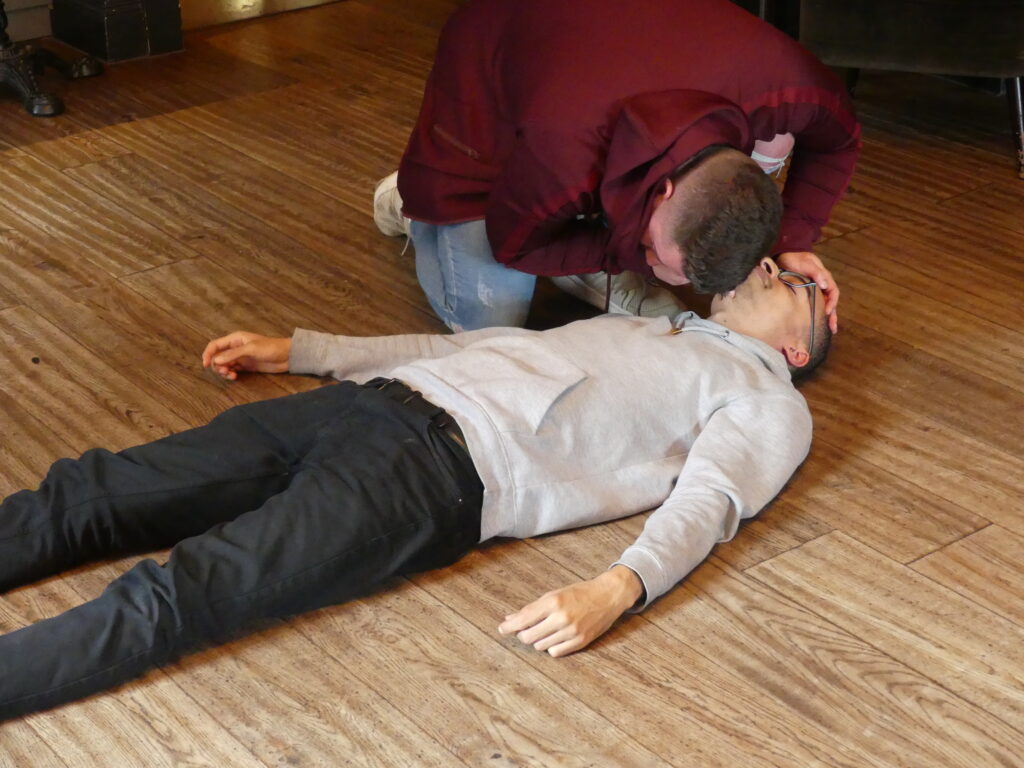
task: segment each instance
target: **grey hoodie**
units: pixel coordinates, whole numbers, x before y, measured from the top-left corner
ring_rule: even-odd
[[[611,520],[655,508],[639,537],[616,562],[636,571],[646,588],[646,605],[672,587],[708,555],[715,543],[733,538],[740,519],[751,517],[769,503],[808,454],[812,423],[804,398],[793,387],[784,357],[766,344],[687,312],[671,319],[608,315],[541,332],[510,328],[492,328],[449,335],[404,335],[384,337],[343,337],[295,329],[289,370],[361,381],[384,374],[401,380],[450,413],[460,425],[485,488],[481,541],[497,536],[525,537]]]

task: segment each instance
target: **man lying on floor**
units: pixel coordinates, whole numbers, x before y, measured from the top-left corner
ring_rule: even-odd
[[[202,361],[230,380],[242,370],[309,373],[352,379],[292,396],[234,407],[201,427],[114,454],[100,449],[54,463],[39,490],[18,492],[0,503],[0,592],[94,559],[174,546],[165,565],[146,559],[110,584],[98,599],[0,637],[0,720],[50,707],[117,685],[202,645],[227,639],[262,620],[350,600],[394,576],[451,564],[479,542],[498,536],[525,537],[605,521],[655,508],[638,540],[603,574],[545,595],[504,619],[497,629],[556,657],[577,651],[598,637],[627,609],[640,610],[675,584],[776,495],[809,451],[812,424],[806,404],[791,382],[791,371],[809,371],[824,357],[830,338],[819,288],[766,258],[734,293],[715,299],[708,321],[686,312],[673,319],[608,315],[541,332],[496,327],[457,334],[354,338],[297,330],[291,339],[273,339],[240,332],[209,342]]]

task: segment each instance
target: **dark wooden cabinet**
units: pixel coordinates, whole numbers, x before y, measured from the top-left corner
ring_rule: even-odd
[[[54,37],[106,61],[117,61],[177,51],[182,48],[182,26],[179,0],[53,0],[51,17]]]

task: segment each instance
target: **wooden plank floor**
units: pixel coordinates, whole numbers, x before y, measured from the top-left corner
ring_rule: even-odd
[[[545,591],[603,570],[638,533],[642,518],[525,542],[493,543],[447,569],[396,582],[392,590],[276,625],[223,648],[207,650],[106,695],[0,726],[0,767],[56,766],[729,766],[1017,766],[1024,751],[1024,422],[1024,183],[1016,180],[1003,101],[934,78],[865,72],[857,95],[866,144],[858,173],[819,247],[843,287],[840,333],[827,369],[804,388],[816,419],[816,443],[809,460],[776,502],[680,586],[642,615],[621,622],[589,651],[559,661],[525,649],[494,631],[502,616]],[[296,326],[354,334],[440,331],[416,285],[411,254],[376,232],[370,216],[373,182],[394,168],[413,121],[439,28],[456,0],[351,0],[338,4],[189,34],[185,54],[117,65],[99,79],[58,85],[70,108],[61,119],[34,121],[8,100],[0,108],[0,495],[35,484],[50,462],[97,444],[117,449],[204,422],[228,406],[317,386],[306,378],[250,377],[228,385],[199,369],[199,350],[209,337],[237,328],[287,335]],[[133,559],[88,567],[0,596],[0,631],[9,631],[92,598]],[[576,301],[542,287],[531,322],[540,326],[588,314]]]

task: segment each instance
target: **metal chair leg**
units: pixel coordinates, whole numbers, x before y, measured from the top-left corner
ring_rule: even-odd
[[[1019,178],[1024,179],[1024,77],[1006,78],[1007,89],[1010,105],[1012,125],[1011,127],[1014,134],[1017,152]]]
[[[0,83],[5,83],[14,89],[19,96],[25,109],[34,116],[44,117],[57,115],[64,111],[64,105],[57,96],[42,91],[35,78],[35,67],[30,55],[22,46],[9,43],[0,49]]]
[[[102,64],[94,58],[87,56],[68,62],[46,49],[37,49],[30,45],[14,43],[7,34],[8,20],[4,6],[4,0],[0,0],[0,83],[10,86],[19,96],[25,109],[33,116],[46,117],[60,114],[65,109],[62,101],[55,95],[41,90],[36,80],[36,75],[41,75],[46,67],[54,68],[70,79],[95,76],[102,72]]]

